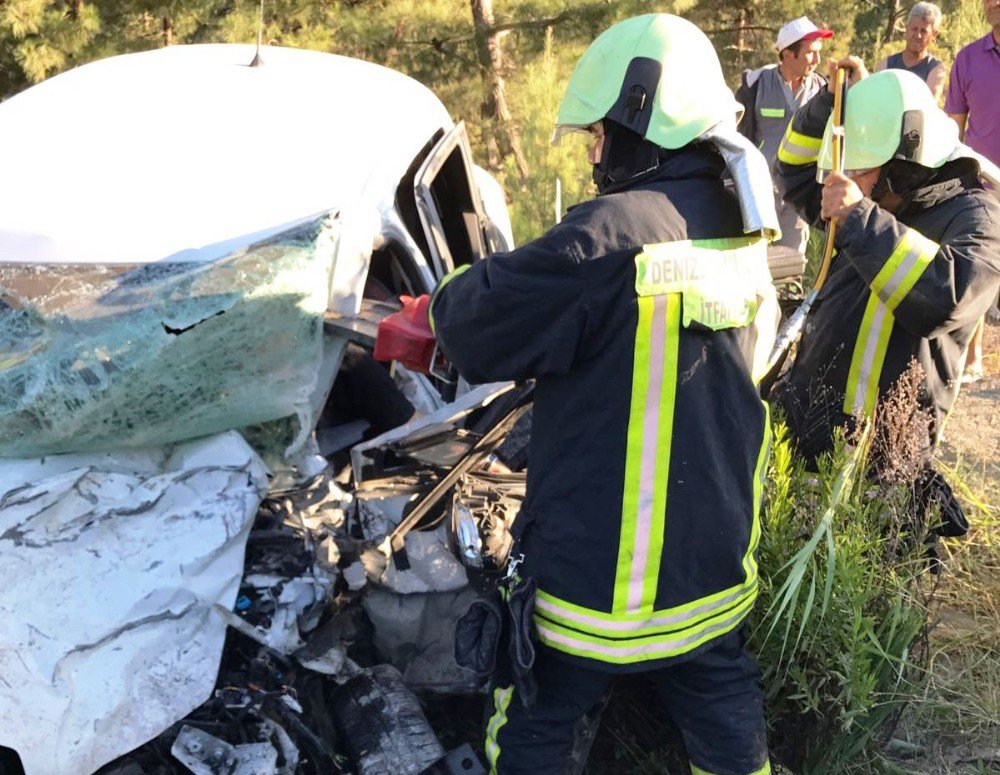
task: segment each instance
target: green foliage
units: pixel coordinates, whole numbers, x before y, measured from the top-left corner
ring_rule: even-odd
[[[924,567],[922,537],[911,525],[912,495],[907,488],[872,485],[866,473],[867,436],[852,449],[840,439],[835,452],[819,462],[819,472],[809,472],[793,454],[784,427],[778,425],[765,496],[766,501],[760,550],[761,591],[751,627],[751,648],[758,653],[763,675],[773,751],[777,759],[803,773],[833,773],[868,760],[886,725],[903,708],[914,666],[911,650],[927,618],[915,595]]]
[[[0,89],[7,91],[19,88],[26,82],[38,82],[75,64],[75,56],[89,44],[100,29],[100,19],[96,9],[81,4],[78,8],[61,3],[50,3],[43,0],[9,0],[0,4]]]
[[[510,83],[512,110],[519,116],[533,117],[524,122],[522,132],[525,154],[533,176],[527,183],[520,183],[511,159],[504,170],[516,242],[520,244],[533,238],[555,222],[556,180],[561,181],[563,213],[568,206],[592,197],[591,171],[586,156],[586,137],[575,134],[565,138],[559,147],[553,147],[549,141],[552,131],[551,118],[562,95],[565,68],[559,66],[560,59],[555,52],[554,36],[550,33],[543,53],[535,62],[524,67]],[[570,51],[562,50],[562,60],[573,59],[583,50],[581,45]],[[541,116],[549,117],[548,121],[533,119]]]
[[[634,0],[494,0],[496,23],[509,29],[502,42],[508,97],[531,174],[522,182],[508,159],[493,171],[507,188],[518,243],[536,237],[553,224],[556,179],[561,181],[563,209],[593,194],[583,143],[570,138],[557,150],[549,145],[553,118],[567,78],[582,49],[601,31],[617,20],[639,13],[669,11],[685,15],[706,30],[715,43],[731,85],[736,86],[741,71],[776,61],[772,42],[780,25],[805,12],[817,23],[836,29],[837,35],[824,49],[830,54],[861,53],[871,65],[886,52],[898,48],[898,20],[895,40],[883,43],[890,14],[907,11],[893,0],[879,0],[854,6],[831,0],[735,0],[673,0],[669,2]],[[468,121],[478,162],[485,165],[487,123],[480,115],[485,89],[476,54],[470,2],[461,0],[265,0],[263,40],[270,44],[324,50],[374,61],[405,72],[436,90],[454,116]],[[212,42],[255,42],[260,5],[250,0],[8,0],[0,4],[0,99],[70,67],[102,57],[172,44]],[[985,32],[980,0],[952,0],[942,3],[946,19],[936,52],[950,62],[959,48]]]
[[[959,0],[942,4],[943,18],[942,26],[936,45],[936,54],[950,65],[960,49],[972,41],[985,35],[989,28],[985,21],[982,0]]]

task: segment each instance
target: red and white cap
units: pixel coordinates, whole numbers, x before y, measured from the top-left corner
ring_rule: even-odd
[[[819,28],[809,20],[805,15],[787,23],[779,30],[776,40],[776,48],[780,51],[802,40],[826,39],[834,37],[833,31]]]

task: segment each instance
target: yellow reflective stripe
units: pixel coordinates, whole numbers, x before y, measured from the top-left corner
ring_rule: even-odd
[[[764,483],[767,471],[767,463],[770,457],[772,433],[771,426],[769,404],[762,401],[764,412],[764,422],[761,446],[756,464],[753,483],[753,496],[751,533],[747,551],[744,556],[743,564],[747,580],[756,579],[758,567],[755,554],[759,541],[761,529],[760,518]]]
[[[755,596],[757,591],[757,578],[755,573],[747,582],[724,591],[677,608],[636,615],[629,618],[608,618],[608,614],[582,608],[539,592],[536,602],[536,618],[542,621],[561,625],[596,637],[619,641],[630,639],[669,635],[693,631],[711,619],[721,616],[745,603],[747,598]]]
[[[755,554],[760,538],[760,513],[766,468],[771,446],[771,429],[768,404],[761,402],[764,412],[762,438],[754,472],[751,509],[752,518],[750,535],[742,563],[745,575],[743,583],[673,608],[654,610],[656,586],[659,578],[659,559],[662,555],[662,537],[664,533],[666,481],[662,482],[664,500],[662,509],[655,512],[664,514],[653,533],[660,539],[649,557],[645,579],[643,605],[638,611],[632,610],[606,612],[592,609],[563,600],[541,589],[537,591],[536,618],[600,637],[615,639],[644,637],[692,629],[725,611],[743,603],[747,597],[756,595],[758,572]],[[669,452],[657,462],[657,471],[665,477],[669,472]],[[661,445],[671,436],[668,428],[658,441]],[[668,361],[676,363],[676,352],[667,354]],[[627,598],[628,593],[616,587],[616,593]],[[672,407],[673,395],[664,402]]]
[[[681,308],[681,294],[672,294],[666,297],[666,328],[663,352],[663,364],[655,457],[655,476],[650,529],[648,539],[648,552],[644,577],[641,610],[652,612],[655,606],[663,549],[673,426],[676,394]]]
[[[574,655],[615,664],[631,664],[673,657],[686,653],[706,642],[719,637],[735,629],[746,617],[753,605],[756,595],[756,588],[754,594],[750,595],[737,606],[700,625],[667,638],[662,635],[624,640],[598,637],[567,628],[536,616],[535,621],[536,631],[540,641],[553,648]]]
[[[682,241],[645,247],[636,260],[637,321],[635,335],[619,541],[610,613],[562,606],[562,601],[540,594],[540,608],[548,610],[542,616],[561,618],[570,626],[599,631],[610,622],[614,631],[621,622],[631,623],[625,629],[658,628],[679,622],[680,610],[666,614],[655,610],[662,560],[669,486],[672,436],[677,386],[677,368],[681,323],[686,321],[684,294],[667,290],[676,279],[696,280],[707,270],[697,259],[732,262],[731,274],[737,275],[759,267],[767,276],[767,287],[772,288],[766,268],[766,241],[757,236],[718,239]],[[756,585],[756,567],[752,555],[758,535],[751,529],[752,537],[744,558],[745,582],[716,598],[728,603],[733,594],[741,593]],[[688,620],[709,613],[704,607],[713,602],[711,597],[691,602]]]
[[[638,297],[639,316],[634,347],[633,383],[627,439],[626,464],[621,526],[613,603],[615,612],[652,611],[655,600],[662,550],[668,480],[669,456],[675,395],[681,302],[680,294]]]
[[[910,227],[905,232],[894,250],[872,283],[871,288],[883,301],[889,310],[893,311],[912,288],[929,265],[939,250],[939,245]]]
[[[816,138],[796,132],[793,128],[793,121],[788,127],[779,147],[778,154],[778,159],[783,162],[794,165],[802,165],[814,163],[818,158],[819,149],[822,143],[822,138]]]
[[[755,554],[760,538],[760,513],[764,481],[771,443],[769,408],[764,404],[764,420],[761,444],[754,471],[751,533],[742,564],[747,577],[744,583],[677,607],[650,612],[611,613],[589,609],[560,599],[542,590],[538,590],[534,621],[539,639],[551,647],[569,654],[616,664],[631,664],[677,656],[734,629],[748,614],[757,596],[757,564]]]
[[[497,771],[497,764],[500,753],[500,748],[497,738],[500,730],[507,721],[506,713],[513,695],[513,686],[505,688],[498,687],[494,689],[493,698],[495,711],[487,724],[486,739],[484,748],[490,768],[491,775],[495,775]]]
[[[548,604],[549,610],[562,609],[558,612],[575,622],[587,623],[598,631],[605,630],[610,633],[623,629],[640,629],[648,625],[650,621],[657,621],[661,618],[672,617],[679,621],[687,613],[698,614],[708,606],[717,610],[723,604],[731,601],[745,593],[757,580],[755,575],[739,584],[676,607],[651,612],[611,613],[588,608],[561,599],[540,589],[537,592],[538,605]]]
[[[879,383],[894,323],[893,311],[910,291],[933,260],[940,246],[913,229],[908,228],[871,284],[872,292],[868,300],[852,356],[845,393],[844,412],[848,414],[861,413],[867,416],[873,412],[877,403]]]
[[[537,616],[534,622],[540,637],[546,634],[555,648],[566,651],[568,647],[590,651],[592,658],[619,663],[657,659],[683,654],[708,640],[729,631],[743,620],[752,608],[757,594],[756,588],[736,605],[694,627],[676,632],[656,634],[633,638],[609,638],[583,632]]]
[[[766,762],[764,766],[745,775],[770,775],[771,769],[769,762]],[[690,766],[692,775],[716,775],[716,774],[706,770],[704,770],[691,763]]]
[[[654,298],[641,296],[638,300],[638,320],[634,348],[632,388],[626,450],[626,459],[619,549],[614,590],[613,611],[623,612],[627,609],[629,581],[631,573],[639,499],[643,427],[649,370],[650,332],[654,308]]]
[[[760,113],[763,117],[772,118],[783,118],[785,115],[785,110],[782,108],[765,108],[760,108]]]
[[[776,340],[780,318],[780,310],[775,287],[771,282],[768,286],[759,288],[760,299],[753,322],[754,343],[751,361],[751,377],[753,384],[757,385],[766,374],[771,351]]]
[[[428,308],[428,318],[432,333],[436,334],[435,324],[433,314],[433,304],[441,290],[451,281],[471,268],[472,264],[463,264],[442,278],[435,290]]]
[[[844,413],[849,414],[860,412],[867,417],[874,410],[877,398],[879,380],[894,322],[893,315],[875,293],[871,293],[864,314],[852,357],[845,394]]]

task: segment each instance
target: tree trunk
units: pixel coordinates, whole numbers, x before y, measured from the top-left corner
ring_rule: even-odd
[[[501,33],[496,30],[491,0],[470,0],[475,29],[475,37],[477,53],[484,84],[485,98],[482,104],[482,114],[493,127],[487,140],[491,166],[497,167],[504,157],[513,155],[521,181],[528,180],[529,169],[521,148],[519,131],[512,117],[506,101],[504,80],[502,74]]]
[[[746,32],[745,27],[747,23],[747,12],[745,8],[738,9],[738,27],[736,43],[739,70],[742,72],[744,68],[744,56],[746,49]]]
[[[895,24],[901,13],[900,4],[900,0],[886,0],[886,5],[887,19],[884,39],[887,43],[895,38]]]
[[[164,46],[171,46],[173,41],[172,38],[173,36],[172,23],[169,17],[162,17],[162,30]]]

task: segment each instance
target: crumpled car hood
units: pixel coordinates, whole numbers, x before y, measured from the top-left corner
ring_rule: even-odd
[[[38,461],[0,461],[0,648],[0,743],[19,752],[27,775],[90,772],[147,741],[207,699],[214,687],[227,625],[213,610],[214,603],[231,609],[240,584],[247,535],[267,486],[267,472],[259,458],[236,432],[231,432],[167,449],[117,454],[66,455]]]

